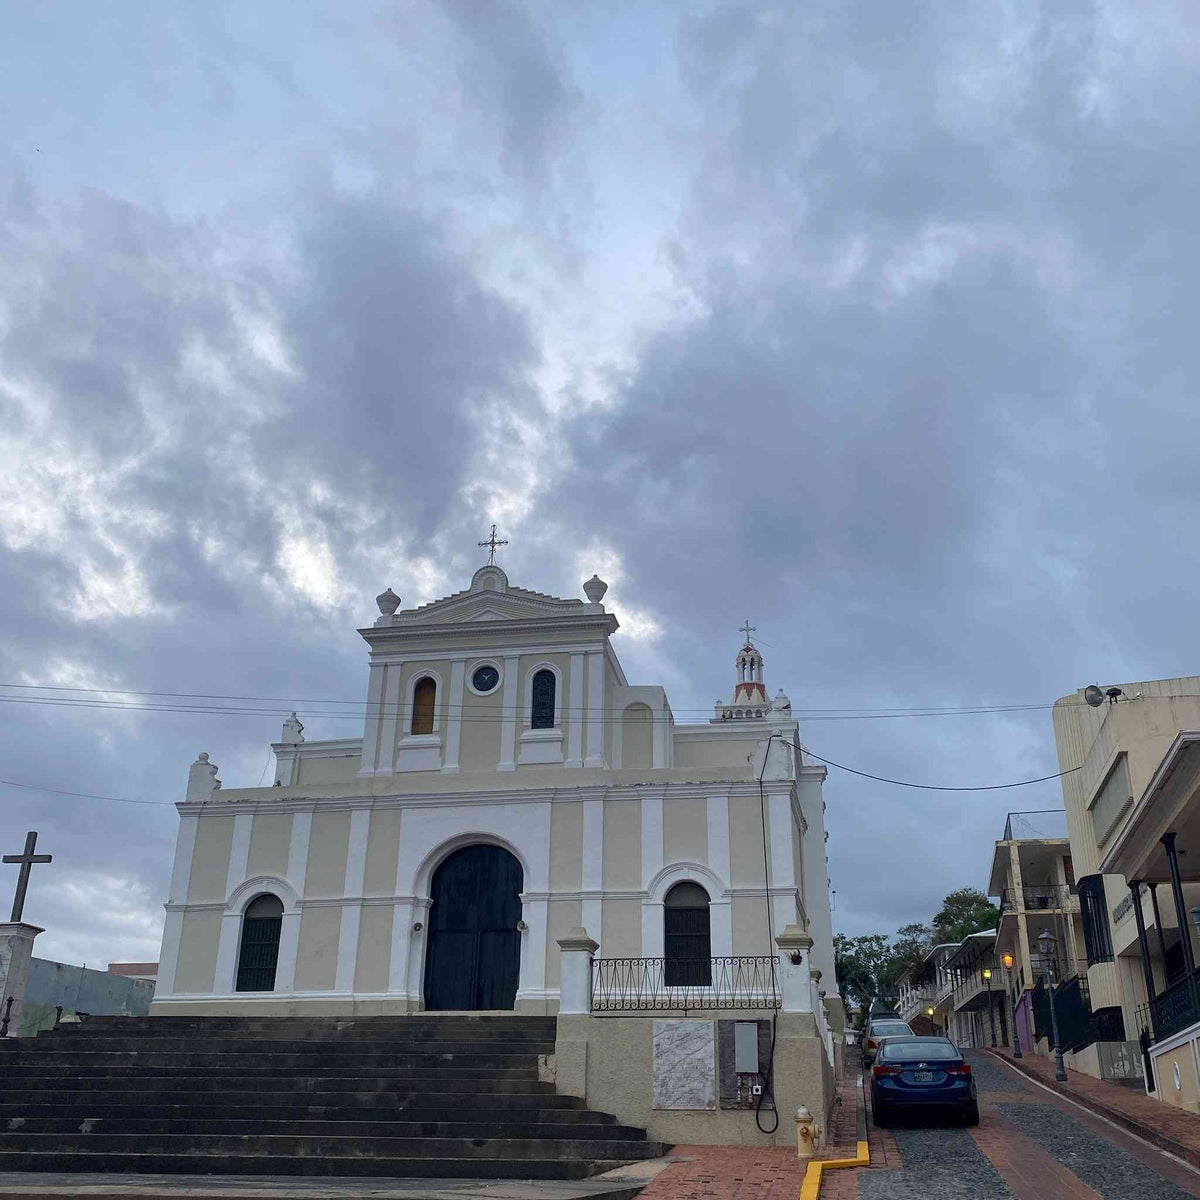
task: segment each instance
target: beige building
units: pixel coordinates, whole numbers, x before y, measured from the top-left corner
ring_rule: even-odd
[[[996,840],[987,892],[999,901],[1000,917],[996,934],[994,959],[1007,970],[1008,993],[1002,1001],[1014,1018],[1013,1025],[1025,1053],[1043,1039],[1048,1008],[1040,1003],[1046,986],[1061,986],[1073,979],[1087,979],[1082,921],[1071,852],[1063,810],[1009,813],[1002,840]],[[1061,991],[1063,1028],[1077,1041],[1083,1036],[1076,1026],[1090,1019],[1078,986]],[[1047,956],[1039,939],[1049,932],[1053,951]]]
[[[1200,904],[1200,868],[1186,866],[1187,857],[1171,856],[1161,839],[1178,830],[1173,805],[1187,806],[1190,731],[1200,730],[1200,676],[1123,684],[1119,687],[1082,689],[1055,702],[1053,717],[1062,784],[1079,899],[1092,1012],[1108,1021],[1108,1042],[1133,1041],[1144,1031],[1150,1042],[1162,1042],[1165,1029],[1178,1023],[1168,1012],[1175,999],[1185,999],[1196,955],[1195,910]],[[1177,1096],[1173,1081],[1166,1096],[1160,1079],[1146,1081],[1164,1100]],[[1151,1021],[1151,1001],[1166,992],[1169,1000],[1160,1003],[1157,1027]],[[1178,871],[1174,882],[1169,868],[1173,857]],[[1168,1042],[1187,1029],[1173,1027]]]
[[[272,787],[222,788],[205,754],[193,766],[180,820],[154,1014],[390,1014],[429,1010],[560,1013],[560,1085],[605,1108],[606,1038],[637,1049],[644,1087],[664,1139],[730,1140],[730,1120],[747,1141],[764,1137],[722,1113],[732,1067],[721,1075],[722,1035],[714,1015],[778,1016],[779,1053],[794,1062],[786,1102],[825,1112],[834,1051],[830,1024],[840,1032],[844,1017],[834,975],[822,798],[825,767],[804,760],[787,696],[766,694],[761,655],[749,639],[736,654],[732,698],[703,723],[677,724],[662,686],[629,684],[612,643],[619,622],[601,603],[607,586],[595,576],[584,585],[587,600],[562,599],[512,586],[497,564],[478,569],[467,590],[407,611],[390,589],[378,598],[380,617],[360,633],[368,648],[366,719],[361,738],[307,742],[296,714],[284,724]],[[652,1072],[658,1027],[683,1023],[685,1035],[712,1041],[713,1073],[682,1100]]]

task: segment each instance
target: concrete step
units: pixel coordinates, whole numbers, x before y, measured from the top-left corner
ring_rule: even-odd
[[[43,1055],[20,1053],[5,1060],[6,1075],[8,1068],[27,1067],[44,1069],[90,1067],[189,1067],[207,1070],[215,1074],[236,1074],[243,1067],[278,1068],[278,1075],[299,1070],[311,1075],[330,1074],[360,1074],[390,1068],[396,1070],[436,1070],[453,1067],[459,1070],[532,1070],[535,1074],[539,1061],[531,1055],[348,1055],[326,1054],[312,1056],[279,1054],[257,1055],[171,1054],[155,1051],[143,1055],[130,1050],[122,1054],[89,1054],[83,1050]]]
[[[0,1171],[45,1172],[200,1174],[273,1176],[430,1178],[507,1179],[581,1179],[622,1166],[632,1160],[574,1159],[476,1159],[467,1161],[454,1157],[449,1159],[271,1155],[119,1154],[23,1151],[0,1151]],[[647,1142],[647,1157],[654,1155]]]
[[[0,1122],[0,1133],[79,1136],[122,1135],[150,1137],[160,1135],[237,1137],[280,1136],[372,1140],[380,1138],[461,1139],[529,1139],[613,1140],[645,1143],[646,1131],[598,1119],[598,1114],[586,1113],[587,1121],[552,1121],[494,1114],[492,1119],[460,1113],[452,1120],[398,1120],[389,1118],[337,1120],[254,1118],[230,1119],[208,1118],[162,1118],[146,1112],[137,1117],[28,1116]]]
[[[201,1038],[181,1036],[95,1035],[64,1034],[57,1030],[42,1032],[35,1038],[21,1040],[15,1050],[16,1055],[28,1053],[39,1055],[52,1052],[204,1052],[234,1054],[312,1054],[316,1053],[391,1054],[398,1052],[419,1054],[518,1055],[530,1056],[554,1052],[554,1040],[483,1038],[448,1039],[427,1037],[299,1039],[268,1038],[245,1036],[210,1036]]]
[[[195,1155],[404,1158],[458,1159],[465,1163],[492,1159],[567,1160],[588,1158],[625,1159],[645,1157],[648,1143],[621,1139],[413,1138],[393,1137],[349,1138],[262,1134],[252,1136],[151,1134],[131,1135],[94,1133],[46,1134],[19,1132],[0,1132],[0,1154],[13,1152]]]
[[[78,1025],[59,1027],[60,1031],[70,1029],[81,1031],[119,1030],[136,1033],[152,1030],[164,1035],[178,1032],[239,1033],[255,1032],[260,1036],[347,1036],[357,1033],[412,1036],[433,1034],[439,1036],[484,1036],[497,1034],[511,1037],[536,1036],[553,1040],[556,1028],[555,1017],[413,1016],[390,1017],[238,1017],[156,1016],[150,1017],[90,1016]]]
[[[369,1077],[342,1080],[261,1078],[249,1079],[204,1079],[142,1079],[77,1081],[77,1086],[68,1086],[67,1081],[55,1081],[59,1086],[5,1089],[4,1097],[11,1102],[50,1100],[64,1102],[71,1098],[142,1097],[153,1103],[233,1103],[252,1095],[259,1105],[310,1103],[361,1103],[379,1095],[393,1097],[398,1104],[440,1096],[445,1104],[490,1105],[508,1102],[509,1097],[528,1096],[544,1101],[554,1093],[551,1085],[525,1080],[508,1081],[486,1078],[430,1080],[415,1088],[411,1081],[375,1080]]]
[[[303,1067],[251,1066],[241,1061],[221,1070],[210,1067],[146,1065],[133,1060],[126,1065],[103,1066],[54,1064],[47,1067],[24,1064],[3,1070],[5,1081],[26,1080],[93,1080],[106,1079],[219,1078],[225,1081],[244,1078],[331,1079],[382,1079],[417,1082],[448,1078],[468,1079],[472,1078],[536,1080],[539,1072],[533,1067],[505,1068],[461,1067],[452,1061],[441,1067],[410,1068],[404,1067],[366,1067],[350,1065],[333,1070],[315,1070]]]
[[[435,1097],[408,1105],[396,1103],[396,1098],[382,1093],[369,1101],[351,1105],[335,1104],[310,1104],[278,1105],[267,1108],[261,1104],[213,1104],[209,1103],[161,1104],[156,1099],[131,1103],[124,1097],[98,1093],[69,1103],[0,1103],[0,1127],[37,1117],[61,1118],[80,1123],[85,1120],[123,1118],[179,1119],[209,1121],[224,1119],[298,1121],[315,1119],[376,1122],[419,1121],[424,1122],[459,1121],[477,1117],[543,1123],[615,1123],[615,1116],[586,1109],[578,1098],[559,1096],[507,1097],[502,1108],[489,1104],[484,1110],[471,1110],[460,1105],[449,1106]]]

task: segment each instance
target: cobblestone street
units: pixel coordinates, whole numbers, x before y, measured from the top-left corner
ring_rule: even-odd
[[[981,1118],[978,1128],[914,1126],[871,1132],[872,1165],[868,1169],[830,1173],[821,1190],[822,1200],[997,1200],[1011,1197],[1020,1200],[1176,1200],[1200,1196],[1200,1172],[1047,1090],[985,1052],[968,1051],[979,1091]]]

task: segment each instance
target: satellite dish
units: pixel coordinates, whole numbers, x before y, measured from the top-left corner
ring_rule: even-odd
[[[1097,684],[1087,686],[1084,690],[1084,697],[1088,705],[1092,707],[1099,707],[1104,703],[1105,699],[1104,693]]]

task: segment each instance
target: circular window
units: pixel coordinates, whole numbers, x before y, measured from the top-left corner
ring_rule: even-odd
[[[480,693],[488,693],[495,689],[500,679],[498,670],[493,665],[483,665],[476,669],[471,680],[473,689]]]

